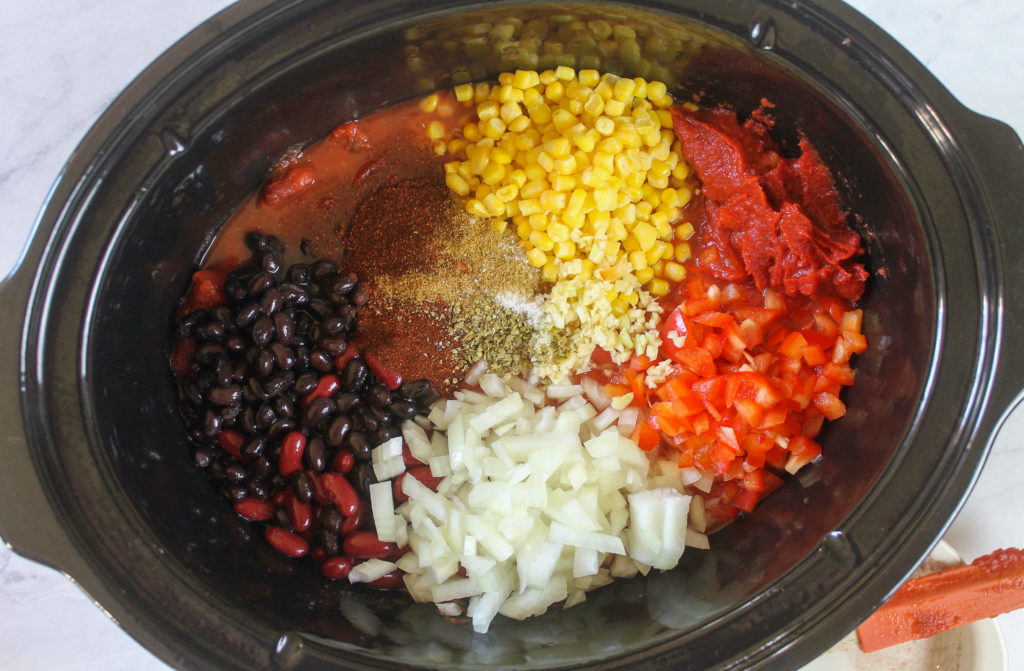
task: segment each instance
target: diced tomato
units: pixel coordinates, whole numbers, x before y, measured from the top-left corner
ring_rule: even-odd
[[[591,356],[591,361],[594,365],[599,367],[602,366],[611,365],[614,363],[609,352],[601,347],[596,347]]]

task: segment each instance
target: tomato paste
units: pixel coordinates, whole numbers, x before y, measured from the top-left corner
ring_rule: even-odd
[[[773,122],[765,110],[772,105],[762,100],[762,107],[741,125],[735,113],[726,109],[690,109],[680,106],[672,109],[673,123],[685,157],[702,181],[707,217],[704,233],[707,249],[698,261],[718,279],[737,282],[751,276],[760,290],[771,287],[791,296],[831,293],[853,301],[861,297],[868,274],[862,264],[853,260],[863,253],[859,237],[848,225],[829,171],[810,142],[803,138],[799,143],[801,154],[795,158],[784,158],[769,135]]]

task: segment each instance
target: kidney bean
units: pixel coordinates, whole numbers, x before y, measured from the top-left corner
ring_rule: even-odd
[[[359,498],[354,488],[342,474],[329,472],[321,475],[321,482],[330,499],[342,514],[347,517],[354,515],[358,511]]]
[[[291,431],[285,436],[281,446],[281,453],[279,459],[279,471],[286,477],[291,475],[302,469],[302,457],[306,443],[306,438],[301,432],[295,431]]]
[[[291,557],[301,557],[308,553],[309,547],[308,542],[299,535],[280,527],[270,527],[265,530],[265,537],[268,543],[275,549],[284,554]]]
[[[343,449],[337,453],[332,461],[331,466],[334,471],[344,474],[351,472],[355,464],[355,459],[352,453],[349,450]]]
[[[403,441],[402,450],[403,462],[407,469],[417,468],[427,466],[424,463],[416,459],[411,453],[411,451],[407,443]]]
[[[382,559],[387,558],[396,548],[395,543],[380,541],[375,531],[355,531],[344,537],[343,548],[344,553],[354,558],[363,559],[377,558]]]
[[[321,573],[326,577],[337,580],[342,580],[346,579],[354,564],[352,558],[342,555],[338,555],[325,560],[321,566]]]
[[[217,442],[225,451],[237,458],[242,459],[241,447],[245,438],[240,432],[229,429],[224,429],[217,434]]]
[[[315,546],[310,552],[310,556],[315,562],[320,563],[326,560],[328,556],[324,548],[320,546]]]
[[[369,503],[365,503],[360,499],[356,512],[351,516],[345,518],[340,530],[340,535],[345,536],[359,530],[364,527],[371,513]]]
[[[300,532],[305,531],[310,528],[312,520],[312,509],[310,505],[299,500],[290,489],[288,491],[285,497],[285,509],[288,514],[289,521],[293,529]]]
[[[235,512],[243,517],[252,521],[268,521],[273,517],[276,506],[271,501],[265,501],[249,497],[238,500],[232,505]]]
[[[311,471],[307,471],[307,475],[309,475],[313,488],[313,498],[319,505],[334,511],[331,499],[324,488],[319,474]]]
[[[301,403],[303,408],[306,408],[315,400],[332,396],[341,386],[341,381],[337,374],[329,373],[320,377],[313,389],[304,395]]]
[[[404,586],[404,582],[403,577],[404,573],[401,569],[396,569],[369,583],[366,583],[370,586],[379,589],[398,589]]]
[[[397,372],[387,367],[371,352],[363,352],[363,358],[375,376],[387,386],[391,390],[396,390],[402,385],[402,376]]]

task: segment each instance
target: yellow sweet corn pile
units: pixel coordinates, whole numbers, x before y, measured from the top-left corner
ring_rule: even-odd
[[[524,70],[500,74],[498,86],[482,83],[455,86],[455,100],[475,108],[476,116],[462,127],[461,137],[443,138],[437,127],[429,130],[437,150],[448,158],[445,164],[446,183],[453,192],[466,198],[466,210],[477,216],[502,218],[513,225],[532,265],[540,269],[543,279],[552,283],[568,279],[615,281],[630,274],[650,295],[661,296],[686,275],[682,263],[691,256],[687,240],[694,230],[689,224],[674,225],[692,194],[685,181],[691,170],[679,152],[669,110],[673,102],[664,83],[564,67],[540,72]],[[621,316],[636,302],[626,295],[616,297],[615,313]]]

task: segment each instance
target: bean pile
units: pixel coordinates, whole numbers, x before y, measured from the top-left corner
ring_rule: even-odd
[[[387,557],[397,549],[379,541],[373,529],[367,488],[375,481],[371,463],[371,448],[401,434],[400,423],[426,413],[439,395],[426,380],[402,381],[401,375],[383,366],[370,351],[359,352],[349,344],[357,328],[357,310],[369,297],[354,275],[325,259],[283,267],[284,245],[275,237],[251,233],[246,237],[253,259],[230,273],[223,285],[224,302],[209,309],[197,309],[181,317],[177,336],[195,341],[188,374],[179,380],[182,412],[194,444],[194,462],[209,473],[221,494],[233,503],[234,511],[247,519],[266,523],[265,538],[274,548],[292,557],[312,555],[326,576],[341,580],[360,559]],[[402,584],[399,576],[384,576],[377,586],[394,587]]]

